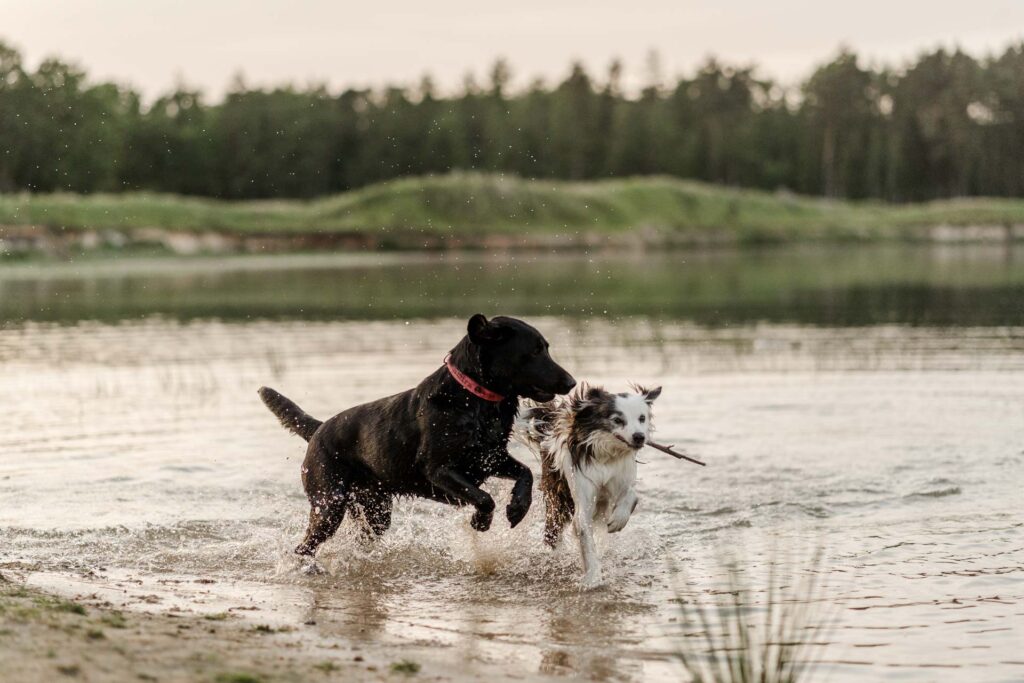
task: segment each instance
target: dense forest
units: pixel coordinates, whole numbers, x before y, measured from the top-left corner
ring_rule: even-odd
[[[221,103],[206,102],[201,93],[182,87],[146,105],[138,92],[113,83],[94,83],[76,66],[52,58],[29,71],[17,51],[0,43],[0,192],[100,191],[145,190],[227,198],[315,197],[401,176],[464,170],[492,171],[536,178],[582,179],[661,174],[727,184],[826,196],[910,201],[964,195],[1024,196],[1024,43],[1011,46],[1000,55],[979,59],[960,51],[935,50],[901,69],[869,68],[848,49],[817,69],[797,88],[786,88],[761,75],[756,68],[708,60],[695,73],[670,83],[653,75],[641,92],[624,92],[619,62],[598,78],[576,63],[560,83],[550,85],[538,80],[525,89],[511,90],[511,70],[503,60],[495,63],[482,83],[468,76],[458,94],[440,94],[428,76],[416,88],[350,89],[336,94],[324,87],[252,89],[239,78]]]

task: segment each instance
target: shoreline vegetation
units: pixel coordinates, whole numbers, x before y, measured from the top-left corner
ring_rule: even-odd
[[[394,180],[320,199],[228,201],[152,193],[96,194],[0,194],[0,258],[41,254],[69,258],[85,252],[207,254],[315,251],[352,251],[549,248],[643,248],[763,245],[808,242],[1024,242],[1024,199],[964,198],[913,204],[891,204],[875,201],[851,202],[720,186],[659,176],[579,182],[539,180],[475,173],[455,173]]]

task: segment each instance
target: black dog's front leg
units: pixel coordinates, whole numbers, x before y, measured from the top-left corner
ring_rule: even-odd
[[[529,468],[506,454],[494,471],[494,476],[515,480],[509,503],[506,509],[507,518],[512,528],[518,525],[526,515],[532,503],[532,496],[533,476]]]
[[[492,521],[495,504],[492,497],[463,475],[448,468],[442,467],[432,472],[428,477],[431,484],[460,503],[472,505],[477,509],[471,520],[471,526],[478,531],[487,531]]]

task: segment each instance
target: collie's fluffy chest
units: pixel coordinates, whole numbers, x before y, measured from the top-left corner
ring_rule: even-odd
[[[570,483],[577,478],[583,480],[580,486],[572,487],[580,492],[592,495],[596,513],[601,513],[614,504],[634,486],[637,472],[635,450],[618,441],[610,432],[596,432],[589,436],[585,445],[588,450],[588,458],[573,454],[568,443],[550,444],[555,455],[555,466],[563,478]],[[578,508],[580,501],[575,501]]]

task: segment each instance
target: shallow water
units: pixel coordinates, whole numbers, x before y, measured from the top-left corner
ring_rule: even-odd
[[[629,681],[682,679],[676,653],[700,640],[700,628],[681,619],[679,599],[714,605],[738,585],[748,619],[761,619],[770,569],[790,599],[815,602],[815,619],[829,623],[810,650],[828,681],[1024,680],[1024,525],[1020,492],[1024,479],[1024,320],[1019,299],[1004,299],[1023,288],[1015,253],[849,250],[838,253],[707,256],[694,276],[683,257],[661,256],[645,271],[628,257],[461,258],[461,270],[476,274],[463,297],[450,281],[451,261],[413,257],[369,263],[327,260],[278,262],[189,262],[180,268],[16,268],[0,271],[0,389],[6,418],[0,426],[0,566],[23,572],[37,585],[64,592],[93,593],[140,609],[229,610],[264,623],[296,625],[302,636],[392,648],[408,657],[463,662],[469,671]],[[422,501],[401,501],[390,533],[377,545],[363,546],[348,523],[321,553],[329,576],[300,576],[289,552],[301,535],[307,509],[297,476],[304,443],[280,429],[255,395],[261,383],[276,387],[318,417],[411,386],[434,369],[463,332],[461,317],[473,309],[526,314],[550,339],[554,355],[577,376],[618,388],[628,380],[665,385],[654,411],[659,437],[707,460],[703,469],[648,450],[641,457],[638,510],[623,533],[602,539],[607,585],[581,593],[577,554],[569,541],[552,553],[541,544],[542,505],[513,531],[500,518],[485,535],[469,530],[469,512]],[[342,285],[362,282],[363,316],[354,293],[326,286],[335,279]],[[821,579],[813,596],[795,589],[809,573]],[[293,304],[305,289],[315,304],[300,310]],[[917,290],[914,306],[891,292]],[[536,465],[531,455],[516,445],[514,455]],[[635,272],[640,285],[621,291]],[[508,486],[490,487],[502,499]]]

